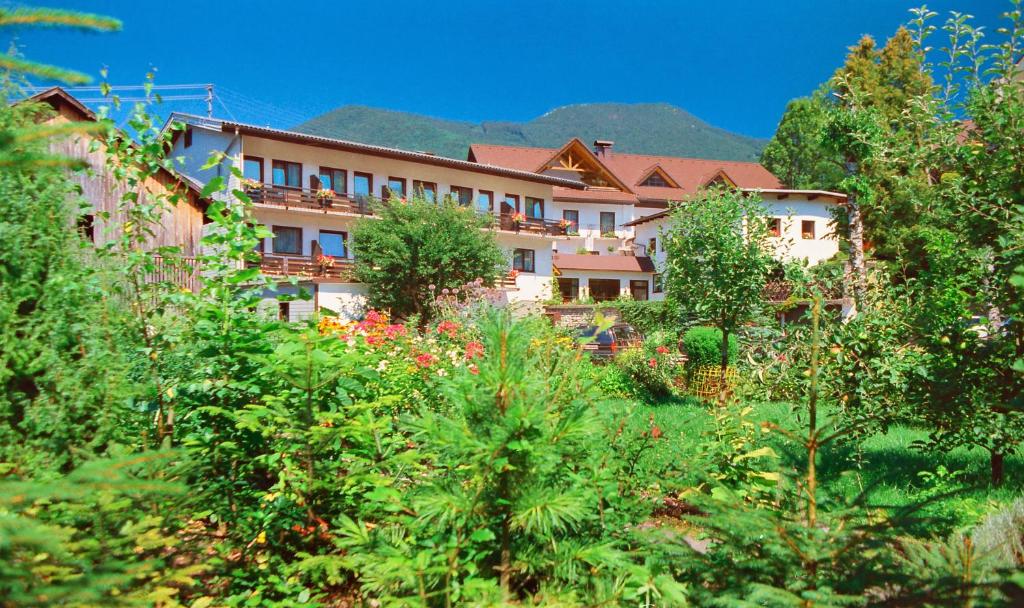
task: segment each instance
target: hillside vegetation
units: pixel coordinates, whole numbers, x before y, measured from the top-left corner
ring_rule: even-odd
[[[343,106],[297,126],[296,130],[312,134],[386,146],[426,151],[453,158],[465,158],[470,143],[481,143],[543,147],[559,147],[572,137],[578,136],[588,143],[596,139],[612,139],[617,151],[635,153],[751,161],[757,159],[766,141],[733,133],[712,126],[680,108],[664,103],[631,104],[597,103],[565,106],[526,122],[486,121],[480,124],[442,119],[415,114],[355,105]]]

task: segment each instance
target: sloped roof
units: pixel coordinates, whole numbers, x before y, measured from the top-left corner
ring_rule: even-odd
[[[742,192],[753,194],[766,194],[775,196],[781,200],[791,195],[805,196],[810,200],[821,198],[832,199],[837,205],[843,205],[847,200],[847,195],[841,193],[823,190],[792,189],[774,188],[742,188]],[[622,224],[627,227],[636,226],[648,222],[657,220],[668,216],[672,213],[672,209],[667,209],[647,215]]]
[[[95,121],[97,118],[95,113],[76,98],[59,86],[55,86],[39,92],[25,99],[24,101],[37,102],[44,102],[49,104],[57,110],[62,106],[73,108],[80,116],[80,120]]]
[[[641,272],[646,273],[655,272],[655,266],[649,257],[639,256],[612,255],[553,254],[553,266],[560,270],[605,271],[632,272]]]
[[[680,188],[641,186],[633,187],[640,200],[680,200],[696,192],[722,172],[741,189],[779,189],[784,186],[775,176],[758,163],[622,153],[611,151],[598,157],[599,161],[622,182],[628,184],[638,184],[656,166],[660,167]],[[522,170],[534,170],[556,153],[556,149],[482,144],[474,144],[470,146],[469,160],[490,165],[504,166]]]
[[[309,145],[413,162],[517,179],[556,186],[581,189],[586,186],[578,181],[554,176],[544,175],[534,172],[532,167],[525,169],[503,165],[494,165],[484,162],[473,162],[430,154],[344,140],[273,128],[216,118],[209,118],[185,113],[173,112],[163,128],[167,129],[175,120],[205,128],[230,133],[237,132],[244,135],[249,135],[282,141]]]

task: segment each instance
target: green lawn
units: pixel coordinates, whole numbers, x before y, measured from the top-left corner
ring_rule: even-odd
[[[911,505],[926,505],[912,516],[923,520],[913,528],[922,533],[943,533],[975,523],[986,513],[1024,495],[1024,456],[1007,457],[1004,486],[997,488],[990,487],[988,453],[983,450],[960,448],[946,452],[922,451],[912,446],[915,442],[927,439],[926,431],[896,425],[884,433],[832,445],[822,451],[819,461],[822,500],[851,501],[860,497],[867,506],[882,508],[894,514]],[[700,472],[688,468],[688,463],[695,462],[707,439],[701,434],[714,428],[711,406],[692,398],[677,398],[654,404],[636,402],[634,418],[638,427],[645,426],[651,413],[664,434],[664,441],[641,458],[638,473],[656,478],[667,488],[685,486],[698,478]],[[758,421],[771,421],[785,428],[793,428],[804,418],[784,404],[759,404],[754,407],[753,418]],[[805,456],[801,450],[775,432],[767,439],[779,455],[784,466],[803,469]]]

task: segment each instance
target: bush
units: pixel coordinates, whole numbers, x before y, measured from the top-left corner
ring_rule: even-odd
[[[693,370],[704,366],[719,366],[721,362],[721,353],[722,333],[719,328],[701,326],[692,328],[686,331],[683,337],[684,348],[689,358],[689,364]],[[738,356],[738,343],[735,335],[729,335],[728,362],[734,364]]]
[[[649,340],[656,333],[663,333],[668,335],[672,341],[676,341],[682,328],[684,312],[676,303],[665,300],[658,301],[648,300],[631,300],[621,299],[609,304],[607,307],[618,311],[622,321],[630,324]]]

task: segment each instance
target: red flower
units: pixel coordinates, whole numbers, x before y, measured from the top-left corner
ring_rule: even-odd
[[[656,352],[660,354],[668,354],[671,350],[665,346],[659,346],[656,348]]]
[[[381,323],[383,319],[382,315],[378,311],[374,310],[370,310],[365,316],[365,321],[370,324],[375,325]]]
[[[370,335],[365,338],[366,345],[375,346],[382,344],[384,340],[384,338],[380,336]]]
[[[424,353],[416,357],[416,364],[423,368],[428,368],[438,360],[433,354],[428,353]]]
[[[471,364],[468,366],[468,370],[471,374],[475,375],[479,375],[479,369],[475,364]]]
[[[437,327],[437,332],[439,333],[448,335],[450,337],[454,337],[456,333],[460,326],[456,323],[451,321],[446,321],[441,322]]]
[[[657,360],[654,358],[650,358],[648,362],[648,365],[652,368],[656,368],[657,366]]]
[[[465,356],[467,360],[483,357],[484,355],[484,345],[481,343],[476,341],[467,342],[465,349]]]
[[[662,433],[661,429],[657,425],[653,425],[650,432],[653,439],[657,439],[661,437],[663,433]]]

